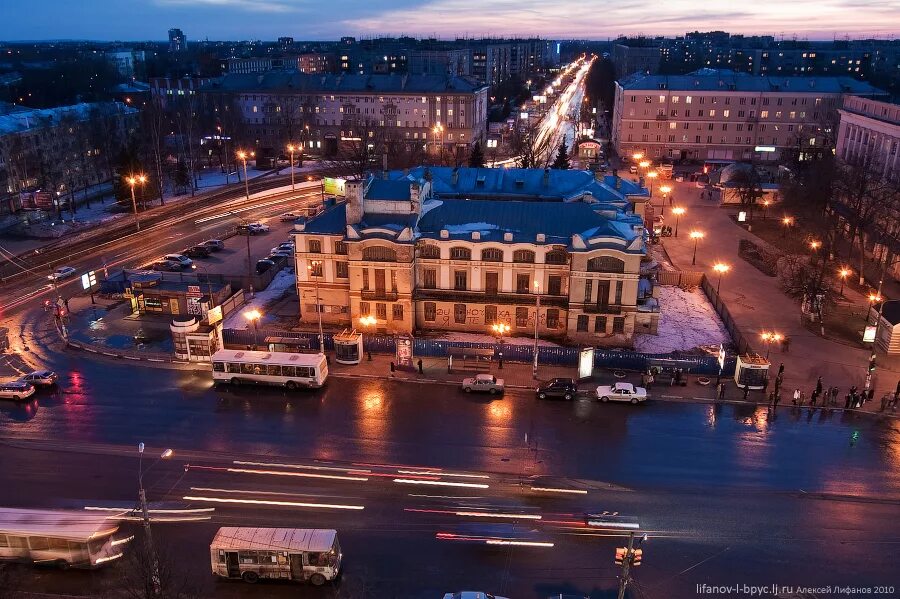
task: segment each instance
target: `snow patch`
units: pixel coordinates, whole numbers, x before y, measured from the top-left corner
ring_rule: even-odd
[[[458,332],[447,332],[434,337],[430,336],[427,338],[435,340],[477,343],[497,343],[498,338],[492,335]],[[526,337],[503,337],[504,344],[511,345],[534,345],[534,337]],[[538,344],[542,347],[560,347],[559,344],[546,340],[540,339]]]
[[[255,293],[255,297],[235,311],[225,320],[224,329],[246,330],[250,323],[242,314],[254,309],[259,310],[263,315],[263,321],[265,318],[267,305],[279,299],[296,284],[293,269],[284,268],[278,273],[264,290]]]
[[[469,223],[457,225],[446,225],[442,227],[447,230],[450,234],[464,234],[474,232],[485,233],[494,230],[499,230],[499,226],[483,222],[478,222],[476,223]]]
[[[687,351],[703,345],[713,345],[730,342],[730,338],[723,324],[705,295],[699,290],[691,292],[672,286],[660,286],[658,297],[661,308],[658,335],[638,334],[634,335],[634,346],[637,351],[648,353],[668,353],[674,351]]]
[[[420,218],[424,217],[428,212],[442,205],[443,201],[431,199],[424,202],[421,207]]]

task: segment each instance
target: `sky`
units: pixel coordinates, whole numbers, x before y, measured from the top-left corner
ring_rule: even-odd
[[[273,40],[282,35],[301,40],[326,40],[348,35],[360,37],[401,34],[438,37],[534,35],[557,39],[580,38],[603,39],[620,35],[673,35],[695,30],[724,30],[728,32],[817,39],[851,36],[897,37],[900,32],[900,0],[756,0],[749,2],[731,0],[284,0],[2,0],[3,15],[0,19],[0,40],[81,39],[106,40],[165,40],[170,27],[182,28],[189,40]]]

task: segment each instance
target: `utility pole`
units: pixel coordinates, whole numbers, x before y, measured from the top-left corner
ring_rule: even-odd
[[[629,574],[634,547],[634,533],[630,533],[626,550],[624,554],[624,559],[621,560],[622,570],[619,580],[619,587],[617,599],[625,599],[625,593],[629,580]]]
[[[145,549],[150,560],[151,574],[151,581],[153,589],[153,596],[157,597],[161,595],[161,580],[159,568],[159,564],[152,537],[149,512],[145,492],[142,481],[143,473],[142,462],[144,450],[144,443],[140,442],[138,447],[139,451],[139,498],[142,514],[143,525],[145,536]]]
[[[539,326],[540,304],[540,283],[536,280],[534,284],[536,296],[536,308],[535,319],[534,338],[533,361],[532,369],[534,379],[538,379],[538,360],[539,338]]]

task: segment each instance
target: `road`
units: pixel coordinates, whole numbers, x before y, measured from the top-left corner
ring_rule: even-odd
[[[560,144],[564,142],[569,149],[570,157],[573,153],[574,132],[574,122],[577,122],[580,108],[584,94],[584,79],[596,56],[577,67],[571,81],[559,95],[546,113],[539,126],[537,147],[546,147],[551,161]]]
[[[582,514],[604,510],[635,518],[648,533],[644,564],[634,574],[644,597],[696,597],[695,584],[898,584],[894,561],[900,538],[896,516],[900,495],[900,434],[895,423],[860,416],[784,409],[774,415],[754,407],[651,402],[645,406],[536,401],[530,394],[510,392],[501,399],[473,398],[450,387],[363,379],[332,379],[324,391],[288,395],[278,390],[213,387],[205,373],[151,369],[119,364],[86,362],[80,354],[61,354],[47,364],[64,374],[61,389],[24,405],[0,404],[3,450],[2,479],[16,483],[0,486],[0,505],[74,506],[129,503],[136,494],[134,447],[142,440],[156,451],[172,446],[176,458],[156,464],[146,478],[150,500],[217,508],[210,522],[158,524],[154,536],[209,597],[285,597],[299,592],[294,585],[249,586],[214,582],[208,572],[206,547],[217,526],[232,524],[334,527],[340,531],[347,573],[337,591],[300,588],[301,597],[438,597],[443,591],[478,588],[516,598],[539,598],[563,591],[608,598],[616,585],[612,554],[624,539],[584,527]],[[86,593],[116,578],[116,568],[92,573],[27,570],[27,589],[57,593]],[[554,547],[496,546],[437,537],[437,533],[550,542]],[[353,506],[364,509],[220,502],[221,498]],[[533,491],[534,487],[584,490],[585,494]],[[395,483],[397,478],[441,484]],[[848,441],[853,430],[861,433],[854,446]],[[290,476],[283,472],[332,476]]]

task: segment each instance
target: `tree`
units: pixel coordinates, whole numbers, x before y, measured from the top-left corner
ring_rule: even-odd
[[[172,548],[167,545],[157,545],[156,552],[160,585],[160,594],[155,593],[153,580],[152,557],[145,543],[134,540],[126,549],[125,556],[116,571],[119,575],[112,579],[104,596],[109,599],[194,599],[200,597],[199,589],[188,572],[183,569],[181,560],[177,558]]]
[[[519,119],[524,122],[514,126],[510,134],[510,147],[514,155],[518,157],[517,163],[520,168],[546,168],[550,163],[551,146],[550,135],[546,134],[538,121],[532,122],[528,119]]]
[[[475,142],[471,148],[468,164],[470,168],[484,168],[485,164],[485,158],[480,142]]]
[[[151,96],[150,100],[144,104],[143,110],[141,112],[143,137],[143,149],[147,163],[152,165],[154,172],[155,186],[161,206],[165,204],[164,196],[165,182],[163,165],[164,161],[163,153],[168,121],[160,99],[155,96]]]
[[[571,167],[567,147],[564,140],[559,147],[554,161],[552,165],[553,169],[569,170]]]
[[[385,132],[383,127],[379,126],[375,120],[367,118],[356,120],[352,127],[354,135],[351,139],[341,140],[338,146],[337,153],[322,163],[323,170],[330,175],[355,177],[362,179],[371,171],[380,167],[379,158],[383,160]]]
[[[739,169],[732,178],[730,183],[734,185],[735,192],[738,196],[741,207],[748,211],[749,220],[753,219],[753,210],[763,195],[763,191],[761,185],[761,176],[755,165],[750,164],[748,169]]]
[[[176,165],[173,176],[173,182],[177,193],[185,193],[191,185],[191,177],[186,162],[183,160],[179,160]]]

